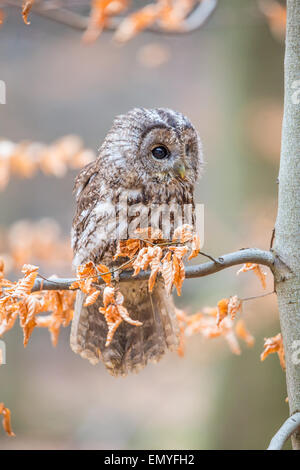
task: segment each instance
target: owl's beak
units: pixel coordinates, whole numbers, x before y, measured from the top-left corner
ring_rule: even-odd
[[[183,162],[182,161],[178,161],[174,164],[173,168],[175,175],[181,177],[179,178],[184,179],[185,177],[186,172],[186,168]]]

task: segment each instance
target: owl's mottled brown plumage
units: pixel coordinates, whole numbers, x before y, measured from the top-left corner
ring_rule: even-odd
[[[154,208],[153,204],[177,204],[181,207],[186,204],[193,206],[193,195],[194,187],[202,162],[200,139],[195,129],[188,119],[181,114],[168,109],[152,109],[136,108],[125,115],[117,116],[100,149],[99,157],[80,172],[75,183],[77,207],[73,222],[72,235],[72,243],[75,267],[90,260],[107,265],[112,268],[118,264],[113,258],[117,245],[116,235],[113,230],[115,220],[112,216],[111,207],[117,207],[121,199],[127,198],[128,210],[125,217],[118,211],[117,226],[122,235],[129,224],[134,224],[138,213],[129,211],[139,205]],[[152,293],[148,293],[147,282],[143,281],[120,283],[120,289],[125,298],[124,304],[132,318],[141,321],[144,325],[136,327],[122,321],[109,347],[105,347],[107,327],[104,317],[99,311],[100,300],[90,307],[83,307],[84,294],[78,291],[71,334],[71,348],[94,364],[101,359],[112,375],[125,375],[131,371],[138,371],[146,365],[148,361],[157,362],[168,349],[176,349],[178,345],[178,329],[172,297],[167,296],[161,281],[157,282]],[[156,146],[162,146],[168,151],[167,158],[155,159],[152,152]],[[175,222],[173,216],[170,237],[174,229]],[[162,222],[161,217],[158,222],[158,227]]]

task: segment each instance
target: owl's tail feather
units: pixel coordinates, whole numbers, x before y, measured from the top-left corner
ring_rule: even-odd
[[[84,294],[77,292],[77,297],[71,335],[71,346],[73,351],[88,359],[92,364],[96,364],[101,358],[109,372],[115,376],[124,376],[131,372],[138,372],[146,366],[148,362],[158,362],[168,350],[176,350],[178,346],[178,326],[172,297],[167,295],[162,285],[158,284],[150,295],[145,288],[137,289],[132,293],[130,288],[124,284],[121,289],[125,297],[125,305],[131,317],[142,322],[142,326],[133,326],[124,322],[118,328],[110,345],[105,347],[107,328],[104,317],[99,311],[99,302],[89,307],[83,307]]]

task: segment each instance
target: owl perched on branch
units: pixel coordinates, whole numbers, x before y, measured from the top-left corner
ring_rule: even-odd
[[[81,171],[75,181],[76,207],[72,230],[73,263],[75,267],[90,261],[104,264],[113,270],[120,263],[113,259],[117,250],[118,240],[132,238],[136,228],[151,227],[163,229],[164,237],[171,240],[175,228],[183,223],[183,208],[192,207],[192,224],[195,226],[193,193],[195,183],[203,163],[200,140],[197,132],[188,119],[180,113],[161,108],[153,109],[136,108],[116,118],[100,149],[98,158]],[[119,288],[125,299],[124,304],[132,318],[141,322],[142,326],[134,326],[124,322],[118,328],[109,346],[105,346],[107,333],[106,320],[99,310],[102,305],[101,294],[95,304],[84,307],[85,295],[81,290],[77,292],[71,335],[71,349],[95,365],[101,358],[111,375],[125,375],[129,372],[138,372],[149,362],[157,362],[168,350],[176,350],[178,346],[178,328],[173,300],[166,292],[162,283],[159,279],[150,295],[146,281],[121,282]]]

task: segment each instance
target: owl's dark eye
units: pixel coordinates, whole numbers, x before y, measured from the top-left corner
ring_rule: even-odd
[[[166,158],[169,156],[169,152],[167,148],[166,147],[161,145],[162,146],[158,146],[152,149],[152,153],[153,157],[159,160],[161,160]]]

